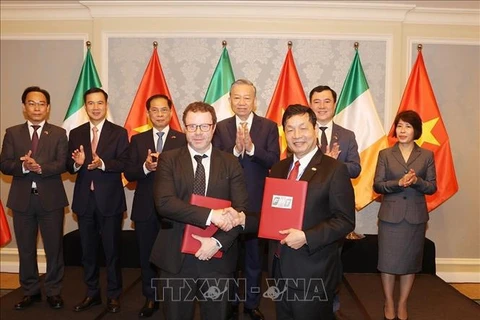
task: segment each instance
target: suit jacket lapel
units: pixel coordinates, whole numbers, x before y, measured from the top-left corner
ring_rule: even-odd
[[[170,127],[170,129],[165,140],[164,147],[163,145],[163,150],[168,151],[170,147],[170,144],[174,142],[173,140],[177,138],[177,135],[175,131],[173,131]],[[152,135],[152,141],[153,139],[153,133]]]
[[[421,150],[419,146],[418,146],[415,142],[414,147],[410,155],[406,165],[408,169],[409,168],[410,168],[412,163],[421,155]]]
[[[393,156],[397,161],[400,165],[406,169],[407,169],[407,165],[402,155],[397,142],[392,148],[392,154]]]
[[[218,150],[214,148],[212,150],[210,162],[210,166],[208,184],[208,188],[206,191],[206,195],[210,195],[213,191],[215,186],[215,181],[219,181],[218,175],[219,177],[220,172],[219,168],[221,168],[221,156]]]
[[[310,181],[319,169],[318,167],[320,166],[323,155],[319,149],[308,164],[301,177],[300,176],[300,180],[305,181]]]
[[[178,162],[180,166],[181,170],[182,177],[182,181],[188,182],[189,183],[185,183],[185,185],[187,189],[187,194],[191,195],[193,192],[193,182],[192,184],[194,177],[194,172],[190,153],[187,147],[184,147],[180,153],[179,156]]]
[[[107,120],[105,120],[102,130],[100,134],[96,152],[97,152],[97,154],[101,153],[105,147],[104,145],[106,144],[109,139],[107,138],[110,136],[112,127],[110,122]]]
[[[332,133],[331,138],[329,143],[329,147],[332,148],[334,143],[338,143],[341,151],[342,149],[340,143],[341,142],[340,139],[339,126],[332,122],[333,123],[332,128]]]
[[[260,120],[260,119],[254,112],[253,116],[252,125],[250,131],[250,136],[252,137],[252,141],[254,136],[255,137],[260,134],[261,127]]]
[[[38,156],[44,148],[43,147],[47,142],[48,144],[48,136],[50,132],[50,126],[46,121],[39,136],[39,140],[37,148],[36,156],[38,157]]]
[[[236,132],[237,132],[235,116],[234,116],[230,118],[229,117],[227,128],[231,141],[235,144],[236,138]]]
[[[32,143],[28,126],[28,122],[26,122],[24,126],[21,127],[20,133],[20,137],[22,141],[22,145],[27,146],[28,146],[27,151],[26,153],[33,148],[31,147]]]

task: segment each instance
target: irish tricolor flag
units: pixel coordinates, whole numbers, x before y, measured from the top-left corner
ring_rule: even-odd
[[[95,66],[90,50],[90,44],[87,42],[87,52],[85,60],[81,70],[79,78],[73,95],[62,126],[66,131],[68,137],[69,131],[88,121],[89,119],[84,107],[83,94],[88,90],[94,87],[101,88],[102,85]],[[111,118],[111,112],[107,111],[107,119],[113,122]]]
[[[233,116],[229,101],[229,93],[231,84],[235,81],[234,75],[227,49],[224,45],[224,48],[211,80],[204,99],[204,102],[212,105],[215,109],[218,122],[229,117]]]
[[[377,113],[361,63],[358,51],[356,51],[354,59],[347,76],[338,100],[336,110],[334,121],[338,124],[354,132],[356,137],[362,170],[360,176],[352,180],[355,193],[356,210],[360,210],[366,206],[378,196],[373,190],[373,182],[378,155],[379,151],[387,147],[388,144],[383,127]]]

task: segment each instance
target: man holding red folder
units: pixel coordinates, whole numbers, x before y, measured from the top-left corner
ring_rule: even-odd
[[[293,155],[281,161],[272,167],[270,177],[295,179],[309,182],[308,186],[302,229],[290,228],[279,232],[286,237],[280,241],[271,241],[269,253],[273,260],[272,270],[281,294],[276,299],[277,319],[334,319],[332,298],[339,280],[340,258],[338,247],[338,240],[343,238],[354,229],[355,223],[354,194],[348,171],[344,163],[324,155],[317,145],[318,130],[316,124],[316,116],[311,108],[300,105],[291,105],[285,111],[282,120],[288,146],[293,153]]]
[[[216,117],[214,107],[202,102],[194,102],[187,106],[182,117],[186,132],[187,146],[163,153],[158,165],[154,183],[154,196],[156,208],[163,219],[165,225],[159,234],[152,250],[150,260],[161,269],[161,282],[163,293],[165,319],[193,319],[195,300],[200,301],[202,319],[226,319],[228,306],[228,278],[236,268],[237,258],[237,236],[242,230],[241,226],[233,227],[239,222],[230,216],[238,216],[238,212],[247,210],[247,193],[242,169],[236,158],[232,155],[212,147],[211,142],[216,125]],[[220,229],[211,237],[194,236],[202,245],[195,255],[182,253],[181,248],[186,224],[206,228],[212,223]],[[215,210],[190,204],[192,193],[230,201],[232,207]],[[212,258],[219,250],[223,251],[221,258]]]

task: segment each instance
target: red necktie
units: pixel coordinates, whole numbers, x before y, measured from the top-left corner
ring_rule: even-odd
[[[39,141],[39,137],[37,131],[40,127],[39,125],[32,125],[33,131],[34,129],[32,136],[32,147],[31,145],[32,156],[35,155],[36,155],[36,151],[38,146]]]
[[[298,174],[299,172],[300,162],[297,160],[294,165],[293,169],[290,172],[287,179],[290,180],[297,180]]]
[[[287,179],[290,180],[297,180],[298,175],[299,171],[300,163],[298,160],[294,163],[294,166],[292,170],[290,172]],[[275,256],[278,258],[280,258],[281,245],[279,241],[277,248],[275,252]]]

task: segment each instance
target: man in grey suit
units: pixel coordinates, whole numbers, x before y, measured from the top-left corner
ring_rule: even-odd
[[[161,155],[155,176],[154,190],[155,207],[163,219],[165,225],[159,233],[151,253],[151,261],[160,268],[163,288],[165,318],[169,320],[184,319],[193,319],[195,300],[199,298],[202,319],[215,320],[225,320],[228,312],[228,279],[235,269],[237,261],[237,236],[242,230],[241,226],[234,227],[226,213],[245,211],[247,206],[247,193],[242,169],[236,158],[232,155],[212,147],[211,141],[216,127],[216,117],[214,107],[202,102],[194,102],[187,106],[183,115],[183,121],[186,131],[187,146],[166,152]],[[220,227],[211,238],[194,236],[202,245],[195,255],[180,252],[186,224],[204,228],[211,224]],[[229,200],[232,207],[214,210],[190,204],[190,200],[193,193],[219,199]],[[219,250],[224,254],[221,258],[212,258]]]
[[[323,153],[346,164],[351,179],[358,178],[361,171],[360,159],[358,151],[358,146],[356,141],[354,132],[340,126],[333,122],[333,118],[335,114],[337,98],[337,94],[331,87],[324,85],[320,85],[311,90],[309,96],[310,106],[315,113],[317,118],[319,147]],[[334,312],[339,311],[340,307],[339,295],[335,293],[333,305]],[[341,239],[339,249],[341,254],[341,252],[344,239]],[[342,317],[339,313],[337,316]]]
[[[251,81],[244,79],[238,79],[231,85],[229,102],[235,115],[218,123],[212,142],[213,146],[232,154],[237,158],[243,169],[248,193],[248,213],[259,215],[262,203],[265,181],[270,169],[280,159],[279,137],[277,124],[270,120],[259,116],[254,113],[256,106],[256,89]],[[262,267],[261,248],[256,234],[246,234],[244,239],[245,249],[245,257],[244,274],[246,281],[246,287],[244,309],[244,313],[248,314],[253,320],[263,320],[264,316],[258,307],[260,302],[261,294],[256,290],[260,285]],[[234,301],[233,314],[238,313],[238,301]]]
[[[64,129],[46,122],[50,109],[50,96],[47,91],[38,87],[27,87],[22,94],[23,111],[27,119],[26,123],[7,128],[0,156],[0,169],[3,174],[14,176],[10,190],[7,205],[13,212],[14,231],[18,247],[20,263],[20,283],[24,293],[24,298],[13,307],[18,310],[26,309],[34,302],[41,301],[40,282],[36,257],[36,248],[37,236],[39,227],[42,236],[47,262],[47,270],[44,284],[48,303],[54,309],[62,308],[64,303],[61,296],[62,282],[64,274],[63,245],[63,234],[64,208],[68,203],[61,176],[66,170],[65,166],[67,157],[68,145],[66,133]]]
[[[135,222],[135,232],[138,244],[142,277],[142,292],[146,299],[144,304],[139,313],[139,317],[150,317],[159,306],[155,298],[155,289],[152,285],[152,279],[158,276],[157,269],[149,260],[152,248],[161,226],[160,217],[155,209],[153,194],[153,185],[159,157],[162,152],[181,147],[186,145],[185,134],[170,128],[169,123],[172,117],[172,102],[166,95],[158,94],[150,97],[146,102],[147,114],[154,128],[132,136],[129,151],[129,162],[125,170],[125,176],[128,181],[137,181],[132,207],[131,220]]]
[[[310,106],[315,113],[317,118],[318,131],[319,133],[318,138],[319,146],[323,153],[346,164],[349,174],[352,179],[358,177],[361,171],[360,160],[358,150],[358,146],[353,132],[334,123],[333,120],[335,113],[337,98],[336,92],[328,86],[321,85],[312,89],[309,94]]]

